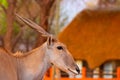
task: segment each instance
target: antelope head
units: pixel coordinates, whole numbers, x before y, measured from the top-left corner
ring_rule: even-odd
[[[64,71],[68,73],[79,74],[80,72],[79,68],[75,62],[69,51],[67,49],[65,45],[57,40],[57,39],[50,34],[48,33],[41,27],[32,21],[26,18],[24,18],[20,16],[17,14],[16,15],[17,17],[28,25],[32,28],[36,30],[40,33],[46,37],[47,37],[47,41],[45,43],[47,47],[46,46],[47,50],[46,48],[46,54],[44,54],[48,56],[47,57],[50,63],[54,65]]]

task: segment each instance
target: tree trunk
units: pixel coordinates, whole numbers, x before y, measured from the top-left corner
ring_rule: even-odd
[[[8,6],[6,15],[7,17],[7,22],[6,20],[7,24],[7,29],[6,34],[4,38],[4,46],[7,50],[11,51],[12,47],[11,43],[12,45],[12,34],[13,30],[14,16],[14,10],[16,2],[16,0],[7,0],[8,2]]]
[[[49,29],[48,24],[48,12],[46,12],[44,8],[41,8],[40,19],[40,27],[41,25],[43,29],[48,32]],[[46,40],[46,38],[41,36],[41,34],[39,34],[37,38],[37,42],[35,47],[37,47],[43,44]]]
[[[55,0],[36,0],[38,3],[40,7],[40,27],[41,25],[44,29],[45,30],[48,32],[49,30],[49,23],[48,22],[51,8]],[[42,37],[41,34],[39,34],[37,39],[37,43],[36,43],[35,47],[37,47],[44,43],[46,40],[46,38]]]

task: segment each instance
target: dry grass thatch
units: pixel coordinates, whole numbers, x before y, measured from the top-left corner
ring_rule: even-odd
[[[60,33],[59,37],[60,41],[61,41],[67,45],[74,58],[77,59],[85,60],[87,61],[90,68],[92,69],[99,66],[103,63],[110,60],[120,60],[120,11],[115,11],[106,10],[108,11],[102,10],[96,10],[92,11],[86,10],[81,13],[79,13],[71,23]]]

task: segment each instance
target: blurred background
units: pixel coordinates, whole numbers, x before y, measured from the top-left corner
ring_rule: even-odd
[[[84,13],[84,11],[92,14],[92,16],[97,15],[90,12],[91,11],[97,10],[99,13],[99,10],[103,10],[106,11],[110,10],[114,11],[118,11],[119,14],[117,14],[118,16],[120,13],[119,13],[120,7],[120,0],[0,0],[0,46],[5,48],[11,52],[21,51],[22,52],[27,52],[41,45],[46,39],[44,38],[39,34],[35,31],[28,27],[23,23],[16,19],[14,13],[16,13],[22,16],[30,19],[35,22],[41,26],[47,31],[50,33],[54,34],[54,36],[58,37],[59,33],[61,33],[66,27],[70,27],[69,26],[76,16],[77,17],[81,19],[83,19],[77,16]],[[106,70],[106,68],[108,72],[112,72],[108,70],[110,70],[114,71],[116,65],[115,65],[116,63],[119,64],[119,61],[112,61],[102,65],[102,70]],[[83,65],[89,65],[85,63],[87,62],[82,61],[74,56],[74,57],[81,68],[82,68]],[[113,78],[111,77],[116,77],[111,75],[110,75],[106,77],[108,77]],[[88,74],[88,78],[92,76]],[[120,59],[120,57],[119,55],[117,59]],[[95,23],[96,20],[92,21]],[[98,70],[98,67],[97,69],[95,65],[96,70]],[[79,33],[75,35],[80,35]],[[87,19],[88,19],[89,22],[89,16]],[[116,23],[119,24],[119,21]],[[88,71],[91,71],[89,68]],[[61,40],[62,42],[62,38],[60,38]],[[97,67],[101,65],[101,64],[97,66]],[[87,23],[87,22],[88,21],[84,22]],[[78,29],[76,28],[75,28],[76,30]],[[66,38],[68,37],[63,37]]]
[[[25,25],[18,22],[18,21],[14,15],[14,13],[16,13],[24,17],[26,17],[32,20],[38,24],[40,24],[43,28],[52,33],[57,35],[58,33],[59,32],[70,23],[77,14],[83,10],[88,9],[93,10],[99,8],[108,9],[119,9],[119,7],[120,1],[118,0],[68,0],[70,1],[64,0],[45,0],[47,1],[41,0],[4,0],[0,0],[0,38],[0,44],[1,46],[5,46],[9,49],[13,51],[15,51],[19,49],[23,51],[28,51],[38,45],[40,44],[35,44],[40,42],[42,44],[41,39],[40,41],[37,39],[35,39],[41,37],[37,35],[36,32],[29,28]],[[37,40],[39,41],[36,41]]]

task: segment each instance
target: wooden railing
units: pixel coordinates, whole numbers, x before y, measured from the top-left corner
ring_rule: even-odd
[[[63,77],[62,76],[60,80],[120,80],[120,67],[117,68],[116,77],[114,78],[108,78],[110,79],[106,78],[108,79],[104,78],[87,78],[86,75],[86,68],[82,68],[82,77],[80,78],[73,78]],[[49,77],[47,76],[46,75],[44,80],[52,80],[53,79],[52,76],[52,71],[54,70],[50,69],[50,73]]]

